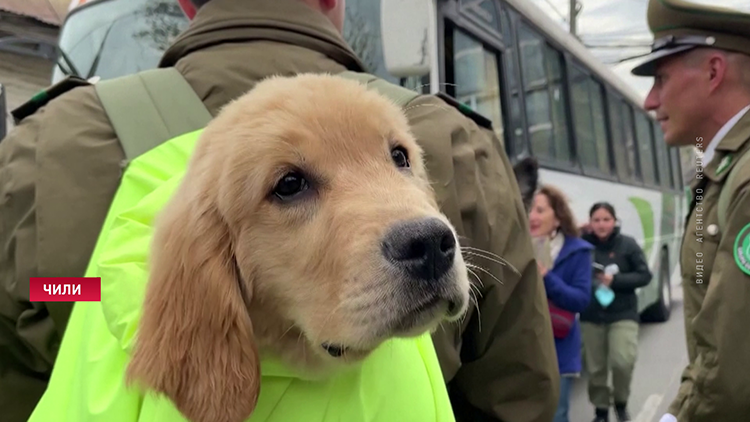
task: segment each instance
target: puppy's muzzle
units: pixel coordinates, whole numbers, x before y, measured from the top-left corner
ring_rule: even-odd
[[[452,230],[443,222],[436,218],[428,218],[401,222],[391,227],[384,237],[382,245],[383,253],[387,260],[414,279],[430,284],[438,283],[442,278],[453,266],[456,250],[456,241]]]
[[[413,334],[415,329],[428,326],[439,318],[454,318],[464,311],[469,292],[462,292],[463,288],[457,262],[461,262],[457,253],[458,243],[451,227],[437,218],[426,218],[406,220],[393,224],[385,233],[381,239],[381,253],[387,263],[385,271],[386,281],[379,284],[385,292],[386,302],[377,306],[385,312],[379,321],[378,336],[390,337],[394,335]],[[333,342],[325,342],[320,345],[330,356],[337,358],[357,350],[342,344]]]

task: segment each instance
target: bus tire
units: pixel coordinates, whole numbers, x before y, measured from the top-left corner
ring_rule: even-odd
[[[659,296],[657,301],[646,309],[641,315],[642,322],[650,322],[659,323],[668,321],[671,313],[672,302],[671,291],[671,286],[669,270],[669,259],[665,250],[662,255],[658,281],[659,283]]]

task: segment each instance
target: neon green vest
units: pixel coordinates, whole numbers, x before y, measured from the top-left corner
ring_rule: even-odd
[[[195,131],[172,139],[138,156],[129,163],[104,224],[86,273],[86,277],[102,277],[102,302],[81,302],[74,305],[48,387],[29,422],[187,422],[168,399],[126,387],[123,380],[138,323],[147,277],[146,264],[155,215],[164,205],[180,182],[200,131]],[[326,381],[315,382],[297,377],[277,361],[266,359],[261,361],[262,381],[258,406],[248,422],[452,422],[454,418],[439,364],[429,334],[413,340],[396,339],[385,343],[357,368]]]

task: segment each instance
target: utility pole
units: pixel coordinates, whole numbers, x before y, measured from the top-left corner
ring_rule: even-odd
[[[569,30],[570,34],[577,38],[578,38],[577,31],[577,16],[582,9],[583,5],[579,1],[575,0],[570,0],[569,15]]]

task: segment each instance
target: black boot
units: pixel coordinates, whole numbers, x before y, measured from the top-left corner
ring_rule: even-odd
[[[615,410],[617,419],[618,422],[631,422],[631,420],[630,416],[627,411],[626,406],[626,404],[617,404],[616,402],[615,406]]]
[[[608,416],[609,414],[609,409],[607,409],[595,408],[596,416],[593,422],[609,422]]]

